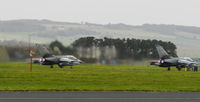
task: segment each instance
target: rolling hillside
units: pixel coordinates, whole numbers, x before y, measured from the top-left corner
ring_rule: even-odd
[[[145,24],[140,26],[136,26],[121,24],[109,24],[105,25],[86,23],[78,23],[58,22],[46,20],[11,20],[9,21],[0,21],[0,38],[1,44],[6,44],[5,41],[9,40],[16,41],[20,41],[22,42],[17,44],[21,44],[24,42],[28,42],[29,38],[28,36],[31,35],[31,41],[34,43],[48,43],[56,39],[61,41],[66,45],[68,45],[76,39],[86,36],[92,36],[102,38],[102,37],[121,38],[127,38],[150,39],[158,39],[166,41],[170,41],[176,44],[178,48],[178,55],[181,56],[187,56],[196,57],[200,56],[200,46],[197,44],[200,44],[200,27],[183,26],[175,25],[161,25]]]

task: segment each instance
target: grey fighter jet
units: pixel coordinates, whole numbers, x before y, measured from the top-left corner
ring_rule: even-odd
[[[156,62],[151,62],[151,65],[156,65],[162,67],[168,67],[168,71],[170,71],[170,67],[173,66],[175,66],[180,72],[181,68],[185,68],[187,68],[185,67],[190,68],[196,66],[197,66],[196,63],[197,62],[188,57],[173,57],[168,54],[163,48],[162,46],[158,45],[156,45],[156,48],[159,55],[160,60],[159,60]]]
[[[57,56],[50,54],[50,53],[47,48],[41,45],[36,45],[38,49],[40,54],[43,56],[40,60],[41,64],[44,65],[50,65],[52,69],[53,67],[53,65],[57,65],[61,68],[63,68],[63,66],[71,66],[71,69],[73,65],[77,65],[82,63],[83,62],[72,55],[67,55]]]

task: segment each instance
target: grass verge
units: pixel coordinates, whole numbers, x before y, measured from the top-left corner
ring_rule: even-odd
[[[11,63],[0,63],[0,91],[59,91],[200,91],[200,72],[184,72],[183,70],[179,72],[174,68],[171,69],[173,70],[168,72],[166,68],[153,67],[137,66],[115,65],[113,66],[105,65],[79,65],[75,66],[71,70],[68,66],[61,69],[56,66],[52,70],[49,66],[37,65],[33,65],[33,73],[29,72],[29,64],[23,63]]]

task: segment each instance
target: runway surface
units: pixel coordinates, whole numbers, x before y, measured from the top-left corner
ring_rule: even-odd
[[[0,92],[0,102],[200,102],[200,92],[126,92],[120,91],[102,92],[95,91],[93,92],[81,92],[77,91],[73,92],[69,91],[70,92]]]

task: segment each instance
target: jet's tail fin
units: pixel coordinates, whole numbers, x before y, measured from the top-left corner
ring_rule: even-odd
[[[40,54],[43,58],[52,56],[52,53],[51,55],[47,48],[39,44],[38,44],[36,45],[38,49]]]
[[[164,50],[162,46],[158,45],[156,45],[157,52],[158,52],[160,60],[161,59],[165,59],[170,57],[166,51]]]

